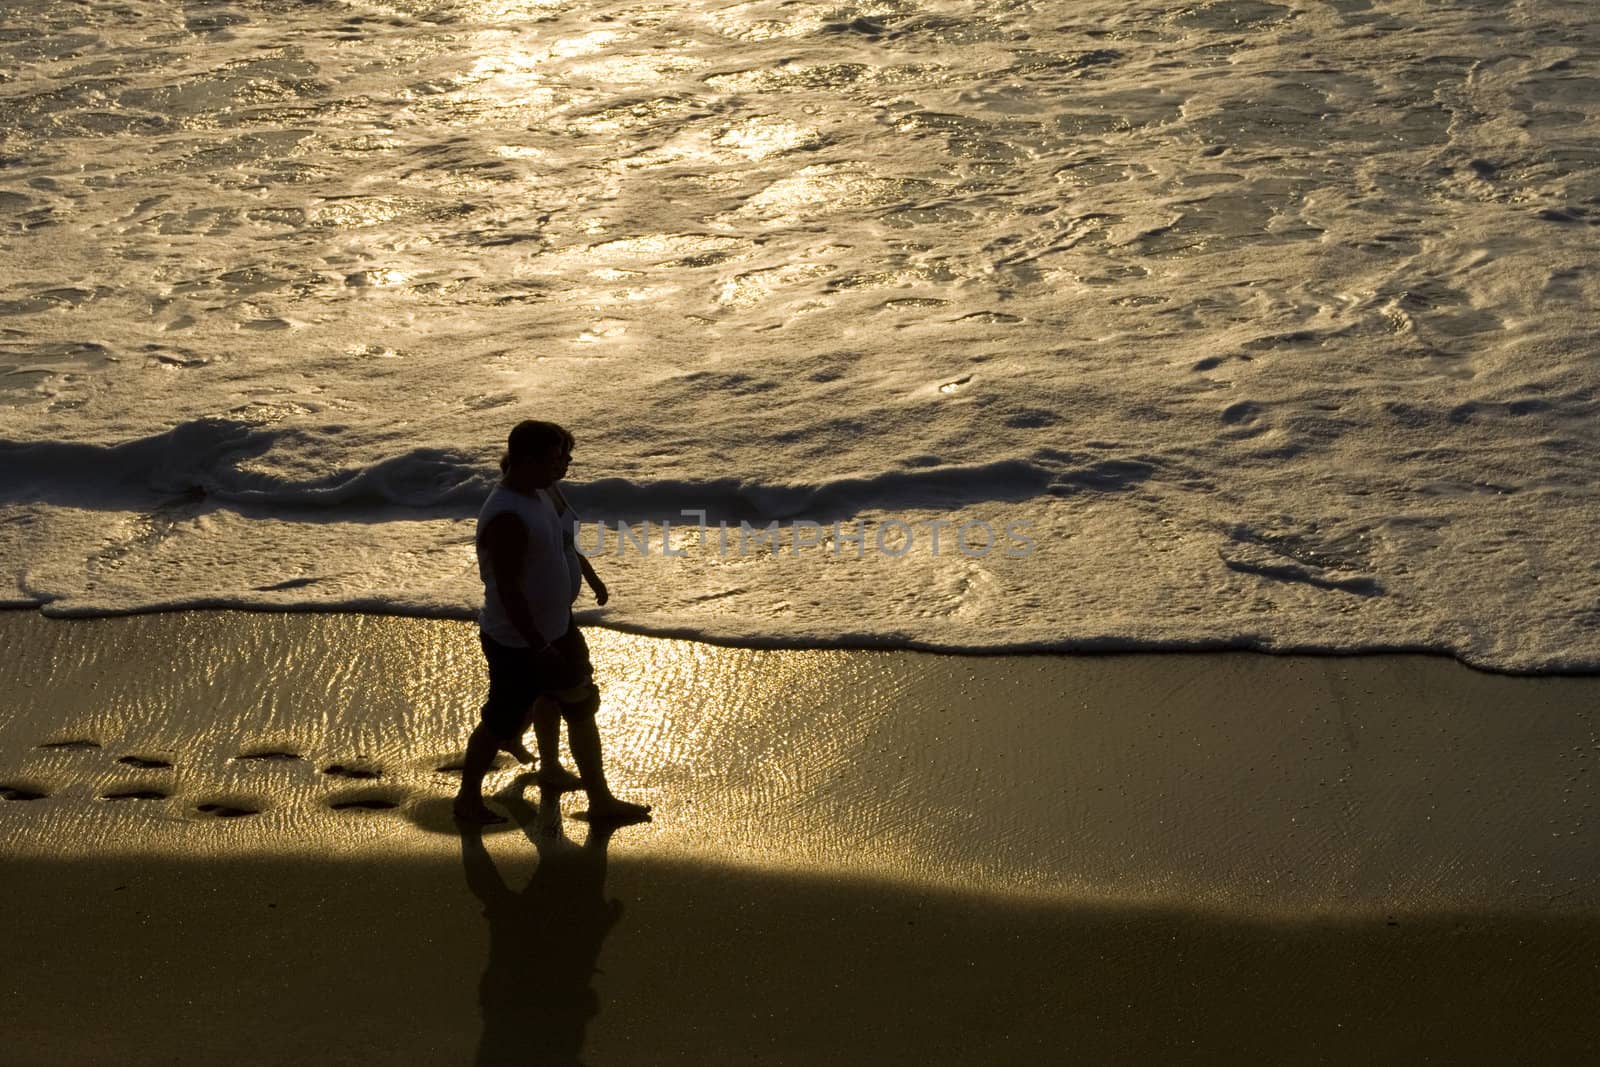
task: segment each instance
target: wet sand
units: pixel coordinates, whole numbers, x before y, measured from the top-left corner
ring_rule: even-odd
[[[387,1062],[642,1064],[705,1062],[821,1063],[1260,1062],[1577,1062],[1600,1044],[1600,851],[1591,832],[1600,679],[1493,677],[1427,657],[1304,658],[1231,655],[965,658],[904,653],[747,651],[595,631],[592,640],[608,698],[602,721],[617,791],[657,804],[656,820],[587,844],[582,799],[525,795],[509,764],[490,780],[509,825],[462,839],[447,819],[452,774],[481,686],[471,625],[404,619],[192,613],[64,623],[19,612],[0,616],[0,787],[2,943],[9,946],[0,1022],[5,1064]]]

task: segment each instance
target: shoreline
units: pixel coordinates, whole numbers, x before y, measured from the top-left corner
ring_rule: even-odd
[[[1600,679],[1600,667],[1546,668],[1521,670],[1484,665],[1432,645],[1375,645],[1344,649],[1292,645],[1279,648],[1242,638],[1234,639],[1154,641],[1121,637],[1093,638],[1062,647],[1041,643],[978,646],[952,645],[896,638],[827,641],[802,637],[730,638],[684,626],[657,626],[610,620],[595,608],[575,611],[574,616],[580,627],[641,639],[693,643],[719,649],[780,653],[831,652],[858,653],[909,653],[962,658],[1062,658],[1247,654],[1281,658],[1353,660],[1390,657],[1421,657],[1451,662],[1479,674],[1512,678],[1553,678]],[[184,603],[114,611],[97,610],[50,612],[47,603],[0,602],[0,618],[13,614],[32,614],[57,622],[88,622],[170,615],[338,616],[424,622],[476,623],[475,613],[446,610],[388,610],[332,605],[277,606],[273,605]]]

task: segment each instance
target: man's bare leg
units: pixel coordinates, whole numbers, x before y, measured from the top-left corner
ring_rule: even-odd
[[[469,739],[463,763],[462,782],[452,808],[455,818],[466,823],[485,825],[507,821],[486,806],[482,798],[483,781],[502,745],[502,741],[494,736],[485,724],[480,723],[474,730]]]
[[[569,743],[589,802],[588,817],[591,824],[606,823],[618,825],[647,819],[650,806],[621,800],[610,792],[604,775],[601,742],[595,715],[591,712],[569,718],[567,722]]]
[[[559,703],[546,695],[536,702],[533,709],[533,724],[539,755],[540,768],[536,779],[541,790],[559,793],[579,789],[582,783],[578,776],[562,767],[560,760],[560,736],[561,714]]]
[[[527,765],[535,761],[535,755],[527,749],[520,737],[506,741],[498,742],[499,750],[507,753],[517,760],[519,764]]]

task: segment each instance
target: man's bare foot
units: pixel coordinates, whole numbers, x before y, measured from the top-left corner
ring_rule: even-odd
[[[459,822],[471,825],[490,825],[506,822],[506,819],[489,808],[480,798],[456,796],[452,808],[453,817]]]
[[[651,807],[647,805],[624,801],[613,796],[591,799],[586,816],[588,822],[592,825],[602,824],[616,826],[648,820]]]
[[[542,769],[537,773],[536,782],[541,789],[553,792],[567,792],[581,789],[583,784],[580,776],[557,764]]]
[[[499,745],[499,749],[515,758],[521,764],[526,765],[531,764],[535,761],[535,757],[519,739],[514,739],[508,742],[504,742]]]

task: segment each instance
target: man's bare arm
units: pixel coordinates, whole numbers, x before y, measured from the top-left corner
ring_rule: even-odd
[[[599,577],[587,558],[580,553],[578,558],[583,576],[590,586],[596,598],[597,603],[602,606],[606,604],[609,598],[608,590],[605,584]]]
[[[596,598],[597,603],[602,606],[606,604],[609,598],[609,593],[605,583],[601,580],[586,556],[579,552],[578,559],[583,577],[588,583]],[[558,485],[551,485],[546,491],[550,496],[558,514],[565,522],[573,513]],[[577,531],[575,525],[572,533],[576,539]]]

